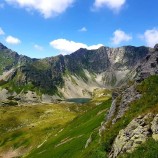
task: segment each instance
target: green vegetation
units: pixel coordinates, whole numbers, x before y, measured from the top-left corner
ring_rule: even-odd
[[[112,75],[111,84],[111,86],[114,86],[116,84],[117,80],[116,76],[114,75]]]
[[[77,77],[81,77],[83,80],[88,81],[88,79],[83,69],[79,68],[76,70],[75,69],[75,73],[71,73],[68,69],[65,70],[64,75],[64,76],[72,78],[71,79],[72,83],[77,85],[77,84],[73,77],[71,76],[73,75]]]
[[[0,139],[0,152],[5,151],[11,147],[15,150],[21,147],[24,149],[29,149],[29,154],[24,156],[30,158],[53,158],[105,158],[111,149],[112,144],[119,131],[124,128],[137,116],[151,112],[158,113],[158,76],[151,76],[140,84],[136,85],[136,90],[140,92],[143,96],[138,100],[132,102],[129,109],[121,119],[117,121],[113,126],[110,121],[107,125],[107,129],[101,138],[98,131],[102,121],[104,121],[106,111],[107,111],[111,104],[111,100],[108,100],[110,96],[111,91],[105,89],[101,90],[95,90],[94,93],[93,98],[90,102],[83,104],[77,104],[73,103],[69,104],[61,104],[32,106],[16,107],[0,107],[0,133],[2,136]],[[125,154],[120,156],[120,158],[131,158],[133,157],[138,158],[145,157],[143,158],[153,157],[157,156],[158,143],[151,138],[148,141],[138,148],[131,154]],[[91,136],[91,141],[86,149],[85,146],[87,141]],[[119,102],[121,98],[118,98],[118,102]]]
[[[99,143],[99,139],[98,130],[102,121],[104,120],[106,110],[110,107],[111,103],[111,99],[107,101],[107,97],[106,99],[101,101],[104,103],[98,105],[93,101],[88,102],[84,104],[71,103],[49,104],[43,104],[15,106],[0,106],[0,155],[2,158],[5,153],[9,152],[13,153],[17,152],[16,158],[19,152],[26,157],[43,157],[48,158],[53,156],[58,158],[61,157],[93,157],[94,154],[99,155],[104,153],[100,147],[98,149]],[[90,134],[92,138],[92,143],[90,143],[89,147],[85,149],[86,140],[90,137]],[[91,149],[95,148],[93,155]]]
[[[116,83],[117,79],[115,75],[113,74],[110,75],[112,76],[108,75],[107,75],[103,77],[103,81],[107,83],[109,85],[114,86]]]
[[[107,99],[108,100],[110,96],[111,98],[112,91],[107,89],[100,89],[98,88],[94,90],[93,93],[93,101],[95,102],[99,102],[103,101]]]
[[[154,113],[158,113],[158,85],[158,76],[152,76],[142,82],[141,84],[136,87],[137,90],[142,93],[142,97],[138,100],[135,101],[130,104],[130,109],[126,112],[124,116],[113,125],[112,126],[110,121],[108,125],[107,124],[108,131],[106,131],[102,139],[102,142],[104,146],[107,153],[110,151],[112,144],[119,131],[124,128],[136,117],[140,115],[145,114],[152,111]]]
[[[105,115],[105,111],[110,107],[111,101],[112,100],[108,100],[101,104],[96,106],[96,105],[91,103],[87,104],[84,106],[85,110],[85,112],[80,115],[76,118],[67,126],[63,129],[63,131],[57,134],[56,137],[52,136],[51,136],[47,142],[40,147],[40,148],[36,149],[27,156],[25,157],[32,158],[37,158],[35,157],[41,158],[45,157],[46,158],[76,158],[83,158],[85,157],[94,158],[94,154],[95,155],[99,157],[101,154],[103,157],[104,153],[100,147],[98,149],[99,143],[99,141],[98,130],[101,124],[101,123],[104,119]],[[85,149],[86,142],[88,138],[89,138],[92,133],[92,142],[89,147]],[[92,151],[91,150],[91,149],[95,149],[96,150]]]
[[[96,74],[92,72],[89,73],[89,74],[91,77],[92,81],[96,82]]]
[[[11,148],[14,150],[20,147],[24,150],[25,149],[30,150],[36,147],[49,137],[51,135],[56,133],[64,126],[69,122],[73,120],[78,114],[78,113],[82,112],[82,109],[78,110],[80,111],[74,110],[78,107],[77,106],[73,104],[66,104],[68,105],[62,104],[54,104],[50,105],[44,104],[40,104],[42,105],[34,105],[12,106],[8,106],[0,107],[0,136],[1,134],[0,141],[0,153],[5,152]]]
[[[157,158],[158,156],[158,151],[157,153],[158,147],[158,142],[157,142],[151,138],[144,143],[144,144],[139,147],[132,153],[127,153],[119,157],[120,158]]]
[[[81,77],[84,81],[88,81],[88,79],[83,69],[79,69],[76,73],[77,77]]]
[[[71,73],[67,68],[64,72],[64,76],[68,77],[72,80],[71,81],[74,85],[78,85],[76,81],[75,80],[72,75],[74,74],[71,74]]]
[[[50,68],[50,66],[47,60],[45,59],[41,59],[43,60],[38,60],[36,61],[32,64],[34,68],[38,70],[43,70],[41,71],[46,70]]]
[[[1,87],[6,89],[10,92],[13,93],[11,92],[16,92],[18,95],[22,90],[24,93],[30,90],[31,91],[36,91],[38,95],[38,91],[37,88],[34,87],[33,84],[30,83],[25,85],[21,85],[17,86],[17,84],[15,80],[11,80],[13,81],[10,81],[2,85]]]
[[[43,88],[34,86],[32,83],[23,84],[19,84],[19,86],[16,80],[16,78],[14,78],[14,79],[8,82],[3,82],[3,85],[0,85],[0,87],[6,89],[11,93],[16,92],[18,95],[20,92],[27,93],[29,91],[37,92],[35,93],[40,96],[43,94],[50,94],[48,95],[56,94],[61,97],[63,96],[60,94],[59,93],[56,87],[55,87],[51,89],[47,89],[47,90]]]
[[[14,62],[14,59],[12,58],[10,58],[9,54],[5,53],[7,52],[3,53],[5,52],[0,52],[0,76],[3,72],[3,69],[7,66],[12,66]]]

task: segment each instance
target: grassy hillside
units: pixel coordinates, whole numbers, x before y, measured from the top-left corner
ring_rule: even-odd
[[[76,118],[67,126],[63,129],[63,131],[54,136],[51,136],[48,141],[41,146],[41,147],[36,149],[27,156],[25,157],[32,158],[37,158],[35,157],[42,158],[82,158],[87,157],[91,158],[98,155],[99,156],[97,152],[101,152],[100,149],[96,149],[92,151],[95,152],[92,154],[90,149],[94,148],[94,146],[97,147],[99,142],[98,129],[100,127],[101,123],[104,119],[106,110],[108,109],[111,103],[111,100],[107,101],[106,101],[101,104],[94,107],[88,108],[84,114],[82,114]],[[89,147],[85,149],[86,142],[90,135],[92,135],[92,142]],[[104,152],[101,154],[104,155]]]
[[[0,109],[0,157],[17,157],[23,155],[27,157],[46,157],[62,157],[80,157],[86,157],[87,154],[90,155],[89,151],[91,147],[96,146],[99,142],[98,129],[104,119],[106,112],[111,103],[111,100],[107,101],[110,97],[110,93],[109,91],[107,97],[100,96],[97,100],[96,98],[88,102],[83,104],[79,103],[69,103],[65,102],[57,104],[32,104],[28,105],[16,106],[1,106]],[[92,135],[93,140],[89,147],[85,149],[86,140]]]
[[[26,105],[20,107],[16,106],[0,107],[0,136],[1,134],[0,141],[0,155],[3,155],[3,153],[7,153],[8,149],[12,149],[13,151],[20,148],[21,153],[26,152],[36,147],[49,137],[52,134],[57,132],[64,126],[78,115],[79,111],[75,110],[77,108],[75,105],[71,104],[65,105],[63,104],[59,105],[55,104],[51,105],[45,105],[41,104],[43,105]],[[82,111],[81,109],[80,112]]]
[[[142,83],[136,86],[136,88],[141,94],[142,92],[142,97],[138,100],[135,101],[130,104],[130,109],[126,112],[124,116],[113,125],[112,126],[110,122],[107,128],[109,128],[109,130],[105,132],[105,133],[102,139],[102,142],[106,152],[108,153],[110,150],[113,142],[115,138],[121,129],[125,128],[134,118],[140,115],[149,113],[150,112],[157,114],[158,112],[158,76],[152,76],[150,77],[142,82]],[[147,148],[151,150],[147,152],[151,153],[154,152],[153,149],[154,148],[149,148],[149,146]],[[156,142],[152,141],[155,146],[157,146],[158,142]],[[142,153],[139,151],[142,151],[138,149],[137,154],[140,153],[138,154]],[[146,149],[148,144],[145,145]]]
[[[89,102],[84,104],[66,103],[61,104],[32,106],[16,107],[1,107],[0,112],[1,116],[0,121],[1,126],[0,131],[2,136],[0,139],[0,153],[2,153],[11,147],[14,151],[21,148],[20,152],[27,153],[22,157],[29,158],[88,158],[103,158],[107,157],[110,150],[113,142],[120,130],[124,128],[136,117],[140,115],[149,113],[150,112],[154,113],[158,113],[158,76],[152,76],[140,83],[135,88],[143,95],[140,99],[130,103],[130,107],[123,117],[119,120],[113,125],[109,122],[108,126],[108,130],[105,131],[104,135],[100,138],[98,131],[102,121],[104,121],[106,111],[108,110],[111,105],[111,100],[108,100],[108,91],[102,92],[97,91],[94,97],[94,99]],[[125,158],[131,158],[133,157],[138,158],[142,157],[142,156],[146,158],[150,157],[154,158],[157,153],[158,142],[156,142],[152,139],[149,139],[148,141],[136,150],[131,154],[126,154],[119,156]],[[92,138],[87,148],[85,148],[86,143],[89,138]]]
[[[4,70],[2,70],[8,66],[9,67],[11,67],[15,61],[15,59],[14,58],[10,58],[10,54],[9,54],[5,52],[4,54],[4,52],[0,50],[0,76],[2,74]]]

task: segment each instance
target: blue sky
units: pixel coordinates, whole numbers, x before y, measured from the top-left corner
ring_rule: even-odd
[[[59,0],[0,0],[0,42],[19,53],[32,57],[40,58],[58,55],[59,54],[68,54],[82,47],[89,49],[95,49],[103,45],[113,47],[117,47],[125,45],[133,45],[137,46],[144,45],[153,47],[155,43],[158,43],[158,19],[157,12],[158,0]]]

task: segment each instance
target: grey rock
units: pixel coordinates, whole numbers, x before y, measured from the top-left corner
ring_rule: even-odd
[[[158,141],[158,113],[154,118],[151,124],[151,129],[153,133],[152,135],[153,139],[156,139],[154,140]]]
[[[85,148],[87,148],[90,144],[92,141],[92,136],[90,134],[90,136],[86,142]]]
[[[157,44],[154,46],[154,50],[157,51],[158,51],[158,44]]]
[[[144,58],[138,66],[136,70],[137,73],[136,74],[135,78],[137,82],[140,82],[147,78],[151,75],[153,75],[158,74],[158,44],[156,44],[152,52],[151,50],[148,55],[147,54],[146,58]]]
[[[151,121],[152,121],[152,125],[151,130],[152,128],[153,134],[157,131],[157,127],[158,127],[156,122],[157,122],[158,117],[154,117],[154,115],[150,113],[144,116],[140,116],[134,119],[130,122],[126,128],[121,130],[115,139],[113,144],[112,147],[111,151],[109,155],[110,158],[114,158],[118,157],[121,153],[130,152],[128,153],[132,152],[139,146],[146,141],[151,134],[149,131],[151,131],[150,128]],[[142,126],[141,123],[142,122],[146,122],[147,125],[146,126]],[[158,137],[154,135],[153,138],[156,140]]]
[[[119,95],[113,100],[113,101],[107,116],[106,119],[107,122],[111,120],[113,117],[112,123],[115,124],[118,119],[120,119],[129,108],[130,103],[140,98],[141,97],[141,93],[140,95],[136,90],[134,85],[133,85],[129,87],[125,90],[118,94],[119,93],[114,93]]]
[[[0,48],[1,50],[8,49],[8,48],[1,43],[0,44]]]

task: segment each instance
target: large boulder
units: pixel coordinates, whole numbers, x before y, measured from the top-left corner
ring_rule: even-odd
[[[148,138],[152,136],[152,138],[156,141],[158,141],[158,113],[157,115],[151,114],[153,113],[149,113],[143,116],[140,116],[132,120],[125,129],[120,130],[119,134],[117,136],[114,141],[113,146],[112,144],[112,149],[109,155],[110,158],[115,158],[122,154],[126,152],[130,153],[134,151],[137,147],[144,143]]]

